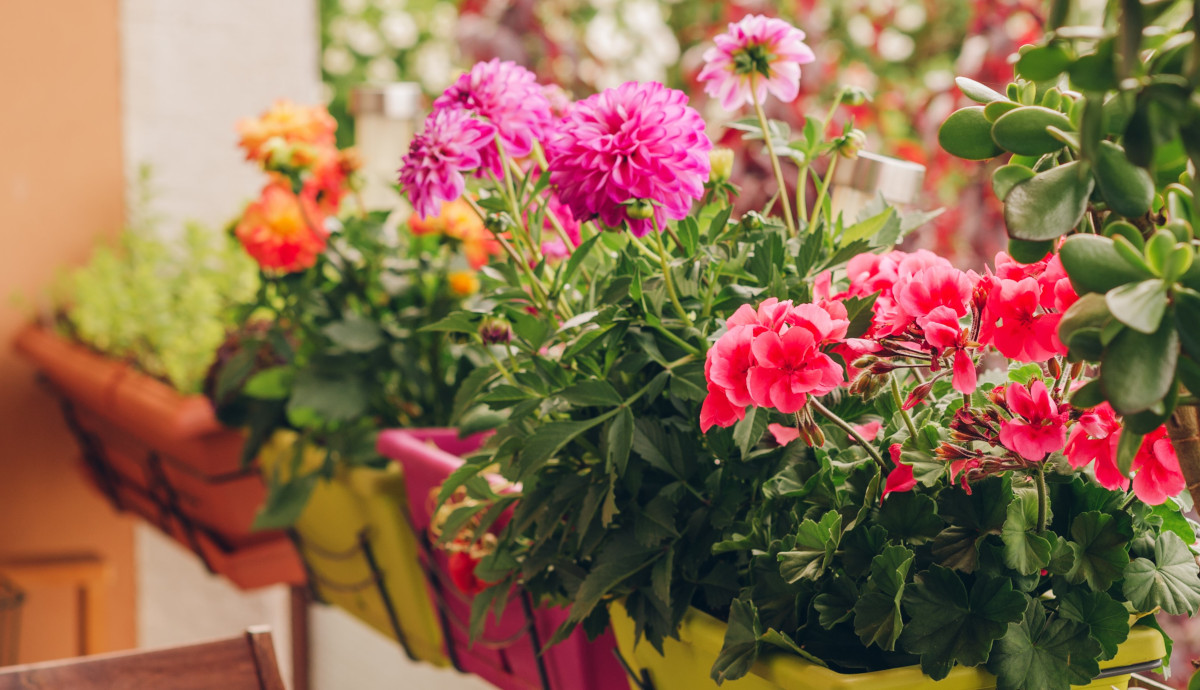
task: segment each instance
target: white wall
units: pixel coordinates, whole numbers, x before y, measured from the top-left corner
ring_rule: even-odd
[[[165,232],[192,218],[218,227],[232,218],[263,184],[263,175],[241,158],[234,126],[238,119],[259,114],[279,97],[312,104],[320,102],[316,0],[121,0],[121,17],[125,162],[129,181],[142,162],[153,165],[155,186],[160,193],[154,208],[166,217]]]

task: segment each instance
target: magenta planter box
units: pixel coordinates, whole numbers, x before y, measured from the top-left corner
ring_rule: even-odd
[[[566,608],[529,608],[523,592],[514,591],[499,622],[489,614],[482,638],[471,643],[468,630],[472,597],[459,590],[449,578],[445,552],[426,548],[426,570],[429,575],[431,595],[442,617],[449,656],[459,670],[476,675],[504,690],[606,690],[628,686],[627,678],[615,655],[616,641],[611,630],[590,643],[581,628],[542,655],[543,663],[539,668],[537,651],[539,642],[547,640],[567,617]],[[481,435],[460,439],[455,429],[388,430],[379,435],[378,452],[402,464],[414,529],[422,543],[429,544],[427,531],[433,502],[429,497],[462,462],[460,456],[475,451],[487,436]],[[537,643],[527,627],[531,620]]]

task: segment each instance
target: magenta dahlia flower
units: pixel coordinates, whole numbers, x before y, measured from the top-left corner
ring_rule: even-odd
[[[624,203],[636,199],[654,203],[654,217],[661,228],[666,219],[683,219],[690,211],[693,201],[700,198],[711,169],[708,154],[712,146],[700,114],[687,105],[688,98],[683,92],[655,83],[628,82],[618,87],[595,94],[573,105],[547,143],[551,183],[557,187],[559,197],[580,221],[598,217],[606,225],[617,228],[624,222],[636,236],[644,236],[653,225],[649,218],[631,218]]]
[[[508,156],[517,158],[529,155],[533,149],[533,143],[546,137],[552,122],[551,107],[544,90],[532,72],[513,62],[494,59],[475,65],[433,102],[434,112],[443,109],[464,109],[472,112],[494,125],[498,136]],[[503,173],[499,154],[493,145],[481,151],[483,167],[498,177]]]
[[[479,168],[481,164],[481,151],[488,148],[495,135],[495,127],[476,118],[468,111],[460,109],[433,110],[426,120],[423,131],[412,139],[399,171],[399,183],[421,218],[436,216],[440,211],[442,202],[455,200],[461,196],[465,187],[464,173]]]
[[[803,41],[805,34],[782,19],[750,14],[735,24],[731,23],[727,32],[714,37],[715,47],[708,49],[703,56],[705,65],[698,77],[699,81],[706,82],[705,90],[708,95],[719,99],[724,108],[732,110],[752,101],[751,84],[753,80],[755,95],[760,103],[765,99],[768,91],[784,102],[792,102],[799,94],[800,66],[815,61],[815,54]]]

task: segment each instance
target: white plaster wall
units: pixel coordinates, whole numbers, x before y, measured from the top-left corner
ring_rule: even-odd
[[[164,232],[177,228],[183,220],[195,219],[217,227],[230,220],[263,184],[263,175],[241,159],[234,126],[238,119],[259,114],[279,97],[312,104],[320,102],[316,0],[121,0],[121,15],[125,160],[128,180],[142,163],[152,164],[157,192],[155,210],[165,215]]]

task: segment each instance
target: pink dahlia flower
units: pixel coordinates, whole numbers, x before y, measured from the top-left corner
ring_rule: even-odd
[[[551,107],[544,90],[532,72],[512,61],[501,61],[497,58],[490,61],[477,63],[433,102],[434,112],[444,109],[462,109],[472,112],[495,126],[498,137],[509,157],[516,158],[527,156],[532,152],[534,141],[544,139],[552,122]],[[480,150],[483,167],[499,178],[503,172],[498,151],[493,145]]]
[[[412,139],[399,171],[399,183],[408,196],[420,218],[436,217],[443,202],[457,200],[462,194],[466,185],[463,173],[478,168],[481,164],[480,150],[487,147],[495,135],[495,127],[473,117],[469,111],[458,109],[433,111],[426,119],[423,131]]]
[[[803,41],[805,33],[782,20],[759,15],[748,15],[735,24],[731,23],[727,32],[714,37],[715,47],[708,49],[703,56],[705,65],[697,77],[699,81],[706,82],[706,94],[719,99],[724,108],[731,111],[752,100],[751,85],[759,104],[765,99],[768,91],[784,102],[792,102],[799,95],[800,65],[815,61],[815,54]]]
[[[1061,412],[1041,379],[1032,381],[1028,388],[1016,383],[1008,384],[1004,398],[1013,418],[1002,423],[1000,430],[1000,439],[1004,447],[1016,452],[1029,461],[1041,461],[1049,454],[1063,448],[1066,440],[1066,420],[1069,413]]]
[[[609,89],[574,104],[547,143],[550,177],[560,198],[580,221],[597,217],[607,226],[618,227],[624,222],[636,236],[643,236],[653,226],[650,220],[629,218],[624,202],[646,199],[654,204],[654,216],[661,228],[666,219],[683,219],[700,196],[710,171],[708,152],[712,147],[700,114],[687,105],[688,99],[684,93],[656,83],[628,82],[614,89]]]

